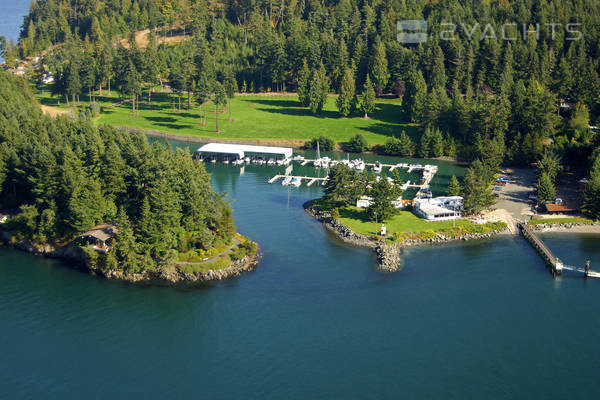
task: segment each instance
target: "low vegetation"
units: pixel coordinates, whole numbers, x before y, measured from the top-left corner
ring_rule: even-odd
[[[528,222],[532,225],[550,224],[548,225],[559,224],[573,223],[584,224],[593,224],[595,221],[587,218],[579,217],[572,217],[550,218],[537,218],[535,217]]]

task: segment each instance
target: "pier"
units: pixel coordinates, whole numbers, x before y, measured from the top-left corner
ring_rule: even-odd
[[[557,276],[562,274],[562,271],[569,271],[582,274],[586,277],[595,278],[600,278],[600,272],[591,271],[589,261],[584,268],[581,268],[564,264],[545,244],[528,224],[519,224],[520,231],[523,236],[534,248],[550,268],[553,276]]]

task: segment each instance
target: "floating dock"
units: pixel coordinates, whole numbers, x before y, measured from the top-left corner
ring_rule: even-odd
[[[276,175],[267,181],[269,182],[267,183],[271,184],[275,183],[277,180],[286,178],[299,179],[302,181],[308,181],[307,186],[311,186],[316,182],[321,182],[322,185],[325,185],[328,179],[328,177],[321,178],[321,177],[302,176],[286,175]]]

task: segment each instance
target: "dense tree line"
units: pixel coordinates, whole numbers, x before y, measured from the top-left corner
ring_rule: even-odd
[[[322,109],[327,89],[340,93],[337,106],[344,117],[357,109],[367,115],[375,108],[371,93],[393,92],[404,97],[404,106],[411,121],[437,129],[453,139],[466,159],[497,158],[517,162],[535,162],[542,154],[547,139],[552,137],[564,153],[588,148],[591,133],[587,127],[589,121],[595,122],[600,112],[598,63],[600,35],[600,3],[593,0],[568,1],[551,0],[540,3],[533,0],[479,2],[474,0],[454,0],[449,2],[364,0],[256,2],[252,1],[132,0],[110,1],[46,0],[33,3],[31,11],[24,21],[20,44],[24,55],[56,43],[89,42],[96,52],[106,52],[96,84],[109,81],[112,74],[119,86],[133,98],[141,92],[139,82],[154,84],[159,78],[170,79],[178,93],[195,93],[203,102],[210,97],[221,100],[217,84],[208,97],[201,92],[208,82],[224,83],[228,75],[242,91],[297,89],[302,103],[317,113]],[[179,45],[147,50],[151,63],[144,67],[139,49],[114,48],[114,35],[125,35],[135,30],[158,27],[157,36],[178,29],[191,39]],[[409,18],[427,20],[429,41],[418,45],[398,43],[396,21]],[[442,40],[443,23],[455,23],[454,40]],[[79,82],[72,82],[64,92],[87,87],[91,82],[83,72]],[[565,31],[568,22],[578,22],[582,36]],[[509,23],[507,36],[516,40],[501,40],[503,23]],[[561,100],[575,106],[558,113]],[[78,64],[62,69],[78,71]],[[79,61],[80,68],[87,69],[88,63]],[[561,24],[552,28],[547,23]]]
[[[212,190],[209,176],[201,163],[195,162],[187,151],[170,149],[157,143],[151,144],[143,135],[125,134],[121,131],[105,126],[97,128],[88,121],[74,120],[63,117],[55,119],[43,115],[24,81],[0,71],[0,207],[4,209],[19,209],[20,213],[10,222],[23,237],[38,243],[66,243],[99,223],[117,222],[119,231],[115,249],[107,254],[107,267],[136,271],[156,264],[151,260],[169,260],[179,251],[183,252],[195,248],[210,249],[217,243],[229,243],[235,231],[230,205]]]

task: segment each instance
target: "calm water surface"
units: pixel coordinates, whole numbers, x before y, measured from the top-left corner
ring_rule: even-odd
[[[217,190],[231,193],[238,230],[260,242],[264,257],[255,271],[229,281],[208,284],[198,288],[167,288],[106,281],[72,269],[58,261],[37,258],[8,249],[0,249],[0,344],[3,356],[0,362],[0,380],[9,398],[153,398],[197,396],[208,398],[475,398],[590,398],[600,391],[596,370],[600,353],[600,282],[567,276],[555,281],[528,244],[519,238],[504,238],[474,243],[406,250],[404,268],[394,275],[376,273],[372,252],[345,246],[302,211],[302,202],[319,195],[320,188],[289,188],[265,183],[275,170],[260,166],[244,168],[209,164]],[[577,264],[590,257],[593,265],[600,265],[599,236],[546,235],[549,244],[564,259]]]
[[[406,250],[404,269],[393,275],[376,273],[373,253],[341,244],[301,210],[302,202],[320,195],[319,187],[295,189],[265,183],[278,170],[251,166],[244,169],[222,165],[209,165],[216,190],[230,192],[238,229],[261,244],[263,258],[256,271],[235,279],[194,288],[133,285],[94,278],[59,261],[38,258],[0,247],[0,398],[88,399],[163,398],[341,398],[380,399],[384,398],[511,399],[591,399],[600,393],[597,369],[600,356],[600,281],[566,276],[554,281],[534,251],[520,238],[503,238],[475,243]],[[600,269],[600,237],[593,235],[544,235],[550,246],[565,262],[582,264],[588,258]],[[0,5],[0,35],[17,28],[29,2],[18,1]],[[450,175],[462,173],[460,168],[444,165],[433,188],[439,192]],[[298,172],[319,173],[310,168]]]
[[[23,16],[28,12],[31,1],[29,0],[0,0],[0,36],[4,36],[9,40],[17,41],[23,20]],[[0,56],[0,64],[4,59]]]

